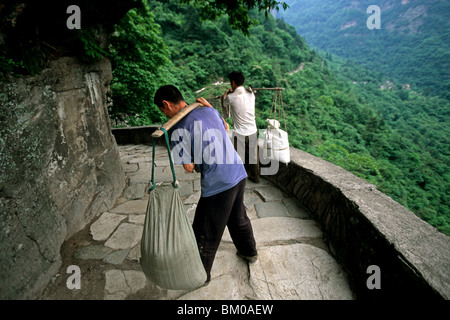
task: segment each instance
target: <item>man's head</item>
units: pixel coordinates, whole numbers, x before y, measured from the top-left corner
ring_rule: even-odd
[[[181,93],[175,86],[171,85],[166,85],[159,88],[156,92],[154,98],[154,103],[158,106],[159,110],[165,114],[166,116],[170,118],[177,114],[181,108],[183,108],[186,104],[183,97]]]
[[[238,87],[243,85],[245,80],[244,74],[242,72],[238,71],[232,71],[228,76],[231,85],[233,89],[233,90]]]

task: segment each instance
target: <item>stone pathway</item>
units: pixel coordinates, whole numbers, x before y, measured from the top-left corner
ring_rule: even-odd
[[[221,300],[240,299],[309,299],[354,299],[345,274],[329,253],[322,239],[322,232],[316,223],[310,219],[307,211],[293,198],[285,194],[263,177],[258,185],[247,180],[245,196],[245,205],[253,227],[259,255],[257,262],[249,264],[238,256],[226,229],[211,272],[212,280],[208,285],[191,292],[161,289],[147,280],[140,267],[140,244],[148,198],[146,191],[151,175],[152,147],[145,145],[127,145],[119,147],[123,168],[129,180],[128,186],[114,208],[102,214],[82,231],[66,242],[62,249],[63,263],[60,271],[43,293],[42,299],[201,299]],[[188,218],[192,223],[200,193],[200,175],[196,173],[186,173],[182,166],[175,166],[176,174],[181,186],[180,191],[187,210]],[[165,147],[157,146],[155,153],[155,182],[172,182],[172,176]],[[69,290],[67,285],[70,275],[65,272],[70,264],[80,266],[82,288]]]

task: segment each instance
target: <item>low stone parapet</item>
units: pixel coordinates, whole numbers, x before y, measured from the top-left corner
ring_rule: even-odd
[[[151,137],[152,133],[161,126],[155,125],[150,126],[129,127],[119,128],[113,128],[112,131],[118,145],[135,144],[153,144],[153,138]]]
[[[324,238],[330,249],[349,274],[354,291],[359,298],[379,299],[394,298],[437,298],[450,299],[450,238],[422,220],[409,210],[378,190],[375,186],[343,169],[319,158],[297,149],[291,148],[291,162],[287,165],[281,163],[277,174],[266,177],[282,189],[293,195],[312,213],[314,218],[320,225],[324,234]]]

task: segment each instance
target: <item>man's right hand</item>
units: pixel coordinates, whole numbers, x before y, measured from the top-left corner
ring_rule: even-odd
[[[231,88],[227,90],[224,94],[222,98],[222,99],[226,98],[226,97],[228,94],[233,92],[233,89]]]

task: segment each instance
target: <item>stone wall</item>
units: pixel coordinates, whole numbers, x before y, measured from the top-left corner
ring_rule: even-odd
[[[106,107],[106,96],[112,76],[110,61],[105,59],[95,64],[85,65],[72,58],[65,57],[51,62],[49,67],[36,76],[16,78],[3,76],[0,80],[0,221],[1,225],[0,240],[0,299],[26,299],[35,297],[55,274],[61,264],[60,249],[62,242],[84,227],[97,215],[111,208],[125,187],[125,177],[122,170]]]
[[[149,145],[153,143],[153,139],[150,135],[161,126],[155,125],[152,126],[129,127],[119,128],[114,128],[112,131],[118,145],[135,144],[149,144]],[[164,143],[163,139],[159,139],[156,141],[160,144]]]
[[[337,259],[346,269],[351,278],[353,289],[359,298],[377,299],[434,298],[450,299],[450,238],[442,233],[384,194],[377,190],[375,186],[328,162],[296,149],[291,148],[291,162],[287,165],[281,164],[277,175],[267,177],[287,192],[293,195],[312,212],[316,221],[321,225],[326,242]],[[375,272],[367,269],[371,264],[379,267],[381,289],[369,289],[366,283]]]

